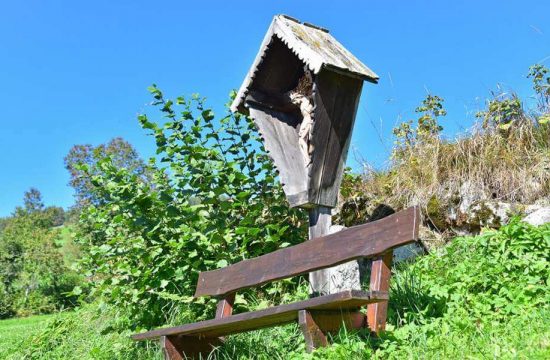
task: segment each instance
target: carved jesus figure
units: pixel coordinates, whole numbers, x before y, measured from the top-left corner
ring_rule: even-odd
[[[310,166],[312,162],[312,155],[313,151],[312,136],[314,121],[312,116],[313,110],[312,92],[313,90],[313,80],[309,69],[305,68],[303,75],[295,89],[292,90],[287,93],[291,102],[299,107],[302,117],[302,121],[298,132],[299,138],[299,144],[301,152],[306,168]]]

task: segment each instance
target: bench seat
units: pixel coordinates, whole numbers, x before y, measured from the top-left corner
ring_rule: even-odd
[[[261,310],[233,315],[227,317],[214,319],[173,327],[160,329],[133,335],[134,340],[156,339],[163,336],[182,335],[211,338],[273,326],[289,323],[298,320],[298,311],[303,310],[332,311],[347,310],[358,310],[361,306],[381,301],[388,300],[388,292],[372,291],[347,290],[342,292],[318,297],[293,303],[276,306]]]

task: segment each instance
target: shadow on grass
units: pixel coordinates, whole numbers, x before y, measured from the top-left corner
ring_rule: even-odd
[[[431,318],[438,318],[443,316],[446,310],[446,304],[444,299],[434,297],[429,294],[429,290],[422,283],[422,279],[411,270],[410,263],[404,263],[399,266],[391,281],[390,296],[387,322],[395,326],[400,326],[410,323],[417,323],[425,321]]]

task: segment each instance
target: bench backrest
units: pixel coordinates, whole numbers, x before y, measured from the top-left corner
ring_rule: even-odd
[[[206,296],[223,296],[239,290],[267,283],[273,281],[308,273],[312,271],[334,266],[354,259],[376,257],[394,248],[417,240],[420,220],[420,213],[418,207],[412,207],[374,222],[352,227],[333,234],[317,238],[255,258],[242,261],[220,269],[200,273],[196,290],[195,297]]]

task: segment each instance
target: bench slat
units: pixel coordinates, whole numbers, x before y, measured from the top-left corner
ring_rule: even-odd
[[[179,335],[190,335],[204,337],[215,337],[228,335],[292,322],[297,320],[299,310],[343,310],[358,309],[360,306],[388,299],[388,292],[368,292],[356,290],[348,290],[342,292],[314,298],[294,303],[281,305],[257,311],[239,314],[223,318],[215,319],[168,328],[160,329],[133,335],[131,339],[138,340],[145,340],[158,338],[162,336]]]
[[[224,268],[200,273],[196,290],[195,297],[211,295],[216,296],[224,295],[239,290],[333,266],[355,259],[373,257],[394,248],[417,240],[420,218],[420,213],[418,207],[412,207],[374,222],[349,228],[337,233],[314,239],[255,258],[242,261]]]

